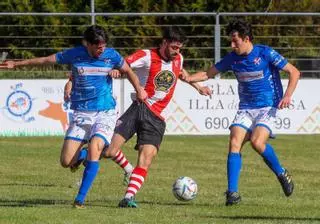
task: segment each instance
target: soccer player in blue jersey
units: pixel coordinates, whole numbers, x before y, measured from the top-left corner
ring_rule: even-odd
[[[18,66],[48,64],[71,64],[71,71],[72,89],[70,99],[71,103],[71,107],[74,111],[72,120],[66,133],[64,142],[61,153],[61,165],[64,167],[71,167],[80,160],[87,158],[86,166],[84,171],[81,185],[78,194],[75,199],[74,205],[79,208],[83,207],[86,196],[99,170],[99,158],[102,151],[110,143],[116,120],[116,116],[115,107],[116,103],[113,97],[112,82],[112,78],[109,73],[115,68],[119,69],[122,73],[126,73],[129,80],[134,87],[137,94],[137,99],[143,101],[148,95],[141,86],[137,76],[123,58],[116,50],[106,47],[107,35],[102,27],[94,25],[87,28],[84,34],[84,46],[77,47],[70,49],[45,57],[36,58],[19,61],[6,61],[4,64],[6,68],[13,68]],[[85,150],[81,150],[82,146],[88,142],[88,156]]]
[[[228,188],[226,194],[226,205],[233,205],[239,203],[241,199],[238,189],[238,185],[242,161],[240,153],[243,145],[249,141],[254,150],[258,152],[262,157],[267,166],[272,170],[278,179],[286,196],[290,196],[293,192],[294,186],[292,179],[288,172],[280,163],[272,146],[267,142],[269,138],[274,136],[273,127],[279,109],[287,108],[290,104],[292,96],[297,84],[300,74],[297,68],[291,64],[277,52],[268,46],[262,45],[255,45],[252,43],[253,37],[250,24],[243,20],[234,20],[228,24],[226,31],[231,36],[231,42],[232,52],[227,55],[219,62],[213,66],[206,72],[199,72],[189,77],[184,77],[188,81],[202,81],[213,77],[219,73],[231,70],[235,75],[238,82],[239,108],[234,120],[230,127],[229,152],[227,160],[227,170]],[[286,90],[284,94],[280,78],[279,70],[286,72],[289,76],[289,82]]]

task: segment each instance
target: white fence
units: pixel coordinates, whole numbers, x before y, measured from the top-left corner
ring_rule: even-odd
[[[320,47],[314,42],[320,35],[320,24],[314,23],[312,21],[319,18],[320,13],[285,13],[281,12],[267,13],[258,13],[248,12],[238,13],[234,12],[224,13],[207,12],[199,13],[188,12],[178,13],[95,13],[94,5],[94,1],[91,1],[91,13],[20,13],[0,12],[0,18],[11,17],[32,16],[36,18],[53,17],[61,19],[60,25],[50,25],[51,30],[68,29],[74,31],[66,36],[56,35],[53,33],[36,33],[38,27],[40,30],[49,25],[43,24],[0,24],[1,33],[0,40],[0,51],[31,51],[38,55],[43,55],[43,52],[55,52],[64,48],[72,47],[70,39],[77,43],[81,42],[82,34],[79,29],[79,26],[87,26],[96,23],[100,25],[104,20],[103,25],[109,28],[111,36],[111,45],[125,55],[131,53],[136,49],[154,47],[154,42],[160,38],[158,29],[172,24],[181,26],[187,33],[189,41],[183,52],[186,59],[185,63],[187,68],[193,70],[197,70],[211,63],[216,62],[230,50],[230,47],[226,36],[224,30],[226,23],[229,19],[234,17],[259,18],[260,23],[253,23],[253,27],[255,31],[255,43],[260,43],[269,45],[282,54],[302,71],[302,78],[307,77],[320,78]],[[141,24],[136,24],[132,22],[136,17],[141,18],[170,18],[171,24],[159,24],[155,25]],[[81,24],[65,24],[66,17],[73,17],[86,18],[85,22]],[[139,35],[138,33],[134,35],[126,35],[125,29],[135,30],[142,27],[149,34]],[[283,17],[290,18],[288,22],[284,24],[278,23],[263,23],[266,20],[276,20],[277,17]],[[31,26],[35,29],[35,34],[21,35],[22,31],[26,26]],[[123,25],[112,23],[108,23],[108,21],[118,17],[128,21]],[[297,22],[297,18],[302,18],[310,20],[309,25],[302,25]],[[193,24],[186,24],[181,22],[186,17],[194,17]],[[51,40],[59,40],[60,45],[50,45]],[[271,29],[272,35],[264,35],[263,30]],[[292,45],[292,40],[298,40],[296,45]]]

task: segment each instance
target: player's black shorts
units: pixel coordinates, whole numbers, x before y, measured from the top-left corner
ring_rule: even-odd
[[[162,141],[166,126],[165,122],[155,115],[144,103],[140,103],[135,100],[122,116],[118,120],[114,132],[121,135],[128,141],[136,132],[137,136],[137,146],[148,144],[155,145],[158,150]]]

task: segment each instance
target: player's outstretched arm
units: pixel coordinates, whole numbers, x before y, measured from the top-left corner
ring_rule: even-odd
[[[278,108],[281,109],[289,107],[289,106],[291,102],[291,98],[295,89],[296,89],[297,84],[300,77],[300,72],[296,67],[289,63],[287,63],[282,70],[289,74],[289,80],[287,88],[282,99],[279,103]]]
[[[19,61],[14,61],[10,60],[6,61],[2,64],[1,63],[1,68],[5,68],[10,69],[20,66],[36,65],[45,64],[52,64],[56,63],[56,57],[54,53],[53,55],[52,55],[45,57],[41,57],[30,59],[23,60]]]
[[[128,78],[128,79],[133,86],[137,94],[137,98],[139,101],[143,101],[147,98],[147,94],[143,87],[140,84],[140,82],[137,75],[136,75],[127,63],[128,62],[124,62],[123,66],[119,69],[121,73],[126,73]]]
[[[199,93],[200,94],[206,96],[210,96],[212,94],[212,90],[209,87],[205,86],[201,86],[199,83],[195,82],[187,82],[185,79],[185,78],[190,76],[190,74],[184,69],[182,69],[181,73],[181,77],[180,75],[182,81],[186,82],[196,89]]]
[[[213,66],[206,71],[208,72],[205,72],[201,71],[191,75],[187,76],[183,75],[181,79],[187,82],[196,82],[205,81],[216,76],[219,72],[216,68],[217,67]]]

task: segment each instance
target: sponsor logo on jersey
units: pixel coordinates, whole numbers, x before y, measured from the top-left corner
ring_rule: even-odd
[[[112,68],[106,67],[78,67],[77,70],[78,68],[78,73],[81,75],[107,75],[108,73],[111,69]]]
[[[261,79],[264,77],[263,72],[264,71],[256,71],[252,72],[235,72],[236,75],[239,81],[244,82],[248,82]]]

